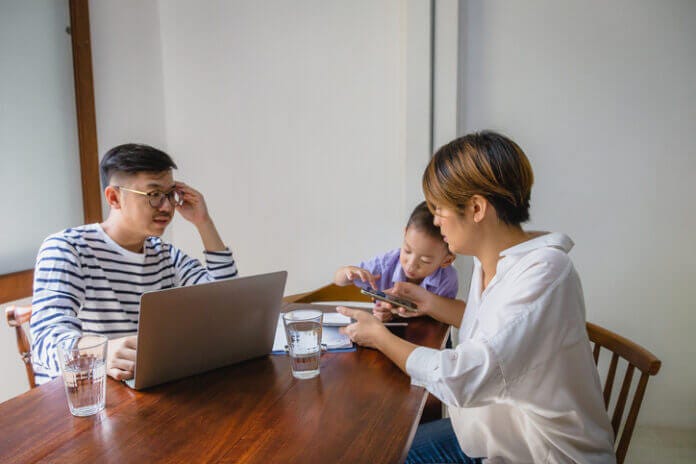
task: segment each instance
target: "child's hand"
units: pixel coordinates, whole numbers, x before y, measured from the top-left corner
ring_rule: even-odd
[[[377,288],[376,282],[380,275],[374,275],[365,269],[354,266],[345,266],[343,270],[345,277],[348,281],[354,282],[357,280],[364,282],[368,282],[372,288]]]
[[[393,307],[388,303],[380,301],[376,301],[375,305],[372,312],[374,316],[382,322],[387,322],[393,318],[392,310],[393,312]]]

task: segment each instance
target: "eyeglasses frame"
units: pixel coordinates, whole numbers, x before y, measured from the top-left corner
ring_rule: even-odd
[[[181,193],[179,189],[174,188],[169,191],[165,193],[157,190],[150,192],[145,192],[128,188],[126,187],[116,185],[112,187],[141,195],[148,197],[148,202],[151,207],[155,209],[161,208],[164,203],[165,199],[168,200],[173,207],[179,206],[183,204],[183,200],[175,202],[173,197],[174,193]],[[155,195],[159,194],[163,195],[158,205],[153,205],[152,201]]]

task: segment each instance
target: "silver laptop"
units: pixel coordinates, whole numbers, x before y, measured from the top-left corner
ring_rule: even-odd
[[[138,390],[242,361],[266,355],[271,352],[287,276],[286,270],[273,273],[239,278],[145,293],[141,297],[138,332],[135,377],[125,382],[130,387]]]

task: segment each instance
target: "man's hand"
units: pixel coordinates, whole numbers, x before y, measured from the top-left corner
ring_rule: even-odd
[[[380,321],[370,314],[362,310],[347,308],[339,305],[337,312],[356,320],[356,322],[340,329],[340,332],[349,336],[351,340],[363,346],[378,349],[381,341],[392,335]]]
[[[137,335],[108,340],[107,369],[107,374],[116,380],[124,380],[133,378],[135,369],[137,342]]]
[[[182,182],[177,181],[174,186],[182,194],[182,204],[176,206],[176,210],[182,215],[182,217],[196,226],[201,237],[205,250],[214,252],[227,250],[209,214],[205,200],[201,193]]]
[[[211,221],[203,195],[201,193],[182,182],[176,181],[175,188],[182,194],[182,205],[177,205],[176,209],[186,220],[198,226]]]

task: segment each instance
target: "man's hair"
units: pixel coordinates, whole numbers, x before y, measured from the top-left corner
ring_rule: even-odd
[[[441,205],[453,208],[460,214],[464,212],[469,199],[474,195],[481,195],[493,205],[499,219],[506,224],[516,226],[529,220],[530,196],[534,178],[532,169],[528,159],[520,147],[514,142],[503,135],[490,131],[467,134],[443,146],[435,153],[423,175],[423,188],[427,202],[431,208]]]
[[[100,168],[101,180],[104,188],[108,186],[111,179],[116,173],[125,173],[130,175],[142,172],[161,172],[177,168],[177,166],[168,154],[151,146],[140,144],[129,143],[117,146],[108,151],[104,156],[100,164]]]
[[[425,201],[416,206],[416,207],[411,214],[407,223],[406,228],[414,227],[415,229],[425,233],[434,238],[444,241],[439,227],[434,224],[434,217]]]

